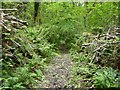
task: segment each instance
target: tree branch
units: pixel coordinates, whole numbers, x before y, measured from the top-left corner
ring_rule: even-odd
[[[16,11],[18,9],[0,9],[0,11]]]

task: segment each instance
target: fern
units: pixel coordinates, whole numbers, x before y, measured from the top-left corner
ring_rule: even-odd
[[[100,69],[94,74],[93,79],[94,81],[95,79],[94,83],[95,87],[100,88],[107,88],[114,87],[118,87],[118,85],[116,81],[116,78],[117,72],[110,67],[110,68],[107,67],[105,68]]]

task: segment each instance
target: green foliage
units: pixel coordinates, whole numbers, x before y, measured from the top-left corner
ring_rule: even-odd
[[[73,66],[71,71],[72,75],[70,80],[69,81],[68,86],[74,86],[74,88],[80,88],[89,87],[93,86],[93,79],[92,78],[94,74],[99,67],[98,67],[94,64],[90,63],[92,64],[88,63],[87,65],[84,61],[82,62],[76,62]]]
[[[83,42],[82,41],[83,45],[86,44],[86,48],[85,46],[84,46],[80,48],[79,47],[76,43],[73,48],[70,51],[70,53],[74,63],[74,66],[72,68],[72,76],[69,83],[70,86],[75,86],[76,88],[85,87],[89,87],[106,88],[115,87],[115,88],[119,87],[119,80],[120,76],[118,75],[117,77],[118,72],[115,70],[111,68],[111,67],[119,69],[119,64],[118,66],[119,60],[119,53],[117,48],[115,48],[119,46],[118,45],[110,44],[106,44],[108,41],[108,43],[110,42],[111,43],[113,39],[111,40],[104,40],[105,42],[104,46],[99,42],[103,42],[103,37],[95,40],[95,42],[94,39],[88,40],[89,39],[92,38],[92,36],[89,38],[88,37],[85,39],[82,38]],[[105,68],[102,66],[112,66],[109,68]],[[86,42],[87,42],[94,42],[93,44],[89,43],[87,45]],[[114,39],[114,42],[117,42],[116,39]],[[97,54],[94,53],[96,52]],[[88,32],[87,34],[88,35]]]
[[[4,77],[2,78],[3,82],[3,88],[9,88],[13,89],[22,88],[30,88],[35,87],[37,80],[42,80],[44,78],[43,71],[46,67],[49,60],[52,56],[56,54],[53,49],[53,47],[54,45],[47,42],[47,40],[45,40],[45,38],[47,34],[45,30],[41,29],[38,28],[40,27],[35,27],[37,28],[29,28],[26,30],[19,30],[15,32],[15,36],[11,38],[12,40],[13,41],[20,45],[18,49],[15,45],[9,47],[15,48],[15,50],[13,52],[15,56],[12,57],[16,57],[16,60],[14,60],[14,58],[5,57],[4,59],[3,66],[3,71]]]
[[[76,88],[81,88],[88,87],[92,86],[92,81],[93,83],[92,77],[93,75],[99,67],[96,67],[96,65],[88,62],[90,61],[90,60],[88,56],[87,55],[87,54],[82,53],[78,53],[80,52],[76,50],[78,49],[71,49],[70,52],[72,59],[74,63],[74,66],[73,64],[71,72],[72,74],[71,79],[69,81],[68,86],[71,87],[69,86],[74,86]]]
[[[89,28],[98,27],[104,27],[106,29],[110,26],[108,25],[117,24],[116,21],[117,23],[117,18],[116,17],[118,14],[117,8],[117,4],[109,3],[100,3],[102,4],[98,3],[97,2],[94,6],[92,5],[94,4],[90,3],[87,8],[88,8],[88,12],[90,13],[87,13],[87,22],[86,22],[88,26],[87,26],[89,30]]]
[[[18,77],[10,77],[6,79],[5,80],[3,84],[3,89],[9,88],[10,89],[14,89],[17,88],[15,89],[20,88],[24,88],[26,87],[22,86],[22,83],[18,83]]]
[[[72,4],[64,3],[53,3],[49,4],[42,4],[41,8],[42,20],[43,24],[45,23],[48,28],[49,26],[48,31],[49,33],[50,31],[49,35],[48,40],[49,41],[58,45],[59,44],[61,44],[61,40],[62,42],[63,40],[68,47],[72,46],[70,45],[73,41],[74,43],[74,39],[75,35],[76,34],[80,33],[80,29],[81,31],[84,27],[83,23],[78,21],[82,20],[80,21],[84,20],[83,19],[82,15],[78,12],[80,11],[80,7],[79,10],[78,7],[74,8],[73,9]],[[79,17],[77,16],[80,15]],[[78,9],[79,11],[77,11]]]
[[[75,50],[71,49],[70,53],[73,60],[74,61],[78,62],[79,63],[84,61],[85,62],[89,62],[90,60],[88,56],[87,55],[87,54],[80,53]]]
[[[86,55],[83,53],[78,53],[77,51],[73,50],[71,50],[71,53],[70,51],[74,64],[72,67],[71,74],[72,72],[72,76],[68,84],[69,87],[74,86],[75,88],[90,87],[103,88],[118,87],[119,87],[120,80],[119,82],[120,77],[118,73],[119,73],[119,72],[115,70],[110,67],[108,68],[109,67],[104,67],[106,68],[99,66],[101,65],[96,65],[92,63],[88,63],[90,62],[90,57],[89,59],[88,55]]]
[[[63,2],[55,3],[57,2],[47,3],[49,2],[40,3],[40,5],[36,19],[36,27],[33,21],[34,11],[34,2],[2,2],[3,8],[16,8],[19,10],[11,13],[24,20],[26,20],[29,24],[28,28],[18,29],[14,29],[16,28],[10,26],[11,25],[11,21],[4,23],[8,25],[12,31],[9,32],[3,29],[2,37],[3,45],[3,58],[2,71],[3,75],[2,79],[3,83],[3,88],[19,89],[20,88],[34,88],[36,84],[37,80],[41,80],[44,79],[43,71],[46,67],[50,60],[52,56],[56,55],[56,50],[62,44],[66,45],[69,50],[74,64],[71,71],[72,76],[68,85],[73,86],[77,88],[85,87],[89,87],[93,86],[101,88],[118,87],[120,86],[120,77],[117,77],[117,72],[111,68],[101,68],[105,66],[110,66],[115,68],[119,68],[119,56],[120,58],[119,49],[119,45],[110,45],[106,44],[105,47],[100,48],[102,42],[110,43],[115,41],[119,42],[120,40],[117,36],[115,39],[107,39],[107,37],[103,38],[97,38],[97,40],[92,37],[94,35],[99,35],[107,32],[108,28],[113,26],[117,26],[118,14],[117,7],[118,9],[117,3],[96,3],[92,2],[86,3],[77,3],[79,2],[73,3]],[[91,42],[96,44],[85,46],[83,48],[82,44],[91,43]],[[40,22],[41,19],[41,24]],[[113,29],[112,32],[113,34]]]
[[[37,28],[27,28],[27,30],[25,31],[21,31],[15,35],[19,38],[16,38],[17,42],[18,40],[19,42],[20,43],[24,46],[22,48],[27,51],[28,51],[31,56],[32,54],[33,56],[34,52],[40,55],[42,56],[40,57],[45,57],[49,56],[49,57],[54,55],[56,53],[52,52],[55,50],[53,50],[54,44],[51,44],[48,42],[46,37],[48,36],[48,32],[43,28],[42,29],[39,27],[35,27]]]
[[[97,70],[93,77],[95,87],[100,88],[107,88],[114,87],[118,87],[118,83],[116,82],[118,82],[116,76],[117,76],[117,72],[111,68],[103,68],[98,70]]]

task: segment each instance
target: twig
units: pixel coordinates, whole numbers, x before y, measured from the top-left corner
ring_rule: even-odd
[[[93,43],[89,43],[85,44],[82,44],[82,46],[87,46],[95,44]]]
[[[108,42],[105,44],[119,44],[120,42],[120,41],[116,41],[118,42]]]
[[[21,45],[15,41],[13,40],[11,40],[16,47],[20,47]]]
[[[107,45],[105,44],[101,46],[94,50],[93,52],[95,52],[99,50],[105,46]]]
[[[92,37],[96,38],[100,37],[98,38],[107,36],[110,37],[117,37],[115,36],[116,34],[115,35],[107,34],[103,34],[101,35],[94,36]]]
[[[119,44],[120,42],[120,41],[115,41],[117,42],[113,41],[115,42],[99,42],[102,44]],[[89,43],[85,44],[82,44],[82,46],[88,46],[96,44],[94,43]]]
[[[0,11],[16,11],[18,9],[14,8],[16,9],[0,9]]]

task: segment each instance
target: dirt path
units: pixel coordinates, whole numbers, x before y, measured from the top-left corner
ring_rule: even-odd
[[[72,65],[71,64],[70,55],[68,54],[61,54],[61,55],[54,57],[50,64],[49,63],[48,69],[46,69],[44,73],[45,75],[45,81],[44,79],[42,83],[41,81],[40,87],[43,88],[63,88],[67,85],[68,81],[70,78],[71,74],[70,73],[70,69]]]

